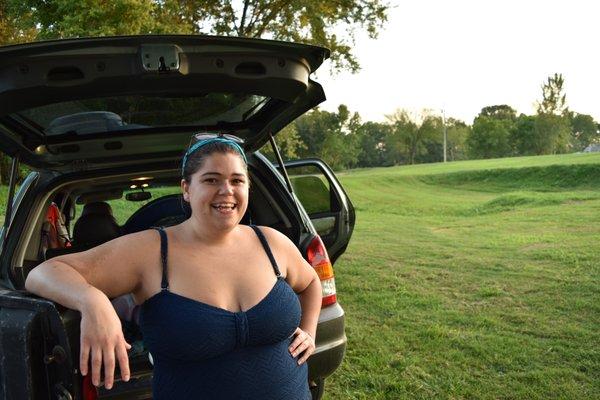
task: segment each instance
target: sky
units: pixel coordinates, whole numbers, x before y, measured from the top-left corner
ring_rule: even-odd
[[[354,52],[362,67],[359,73],[329,73],[329,64],[325,64],[314,78],[324,86],[327,100],[320,108],[334,112],[340,104],[346,104],[352,112],[359,112],[363,121],[386,121],[385,117],[401,107],[415,114],[426,107],[439,115],[443,108],[446,116],[459,119],[470,124],[484,106],[507,104],[521,113],[535,114],[535,102],[541,100],[541,86],[553,73],[562,73],[565,81],[564,88],[570,110],[591,115],[600,123],[600,32],[597,27],[600,16],[600,2],[593,0],[526,0],[480,1],[454,0],[392,0],[388,21],[376,39],[371,39],[365,34],[357,34]]]

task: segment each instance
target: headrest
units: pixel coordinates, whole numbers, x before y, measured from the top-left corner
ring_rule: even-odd
[[[113,215],[111,206],[105,202],[93,202],[85,204],[85,205],[82,211],[81,217],[90,214],[101,214],[108,215],[112,216]]]
[[[100,244],[120,236],[121,232],[120,227],[113,216],[111,207],[108,203],[101,201],[84,204],[81,216],[74,225],[73,236],[73,241],[77,246],[95,244]]]

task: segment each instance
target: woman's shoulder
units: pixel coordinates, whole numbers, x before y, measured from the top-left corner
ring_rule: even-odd
[[[256,226],[264,235],[268,243],[272,250],[281,254],[291,255],[297,253],[298,251],[297,247],[294,244],[286,235],[279,231],[273,228],[266,226]]]
[[[270,244],[273,242],[273,244],[291,243],[288,237],[279,231],[273,228],[266,226],[261,226],[255,225],[255,227],[259,229],[264,235]]]

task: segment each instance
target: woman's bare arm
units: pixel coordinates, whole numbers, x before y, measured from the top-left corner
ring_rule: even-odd
[[[130,346],[125,342],[119,319],[109,299],[117,296],[135,291],[141,285],[143,268],[149,248],[159,246],[148,246],[157,239],[153,232],[147,231],[121,237],[84,252],[70,254],[53,258],[44,262],[30,272],[25,283],[26,290],[81,312],[82,316],[81,327],[81,342],[80,369],[83,376],[88,373],[88,362],[91,358],[92,370],[92,381],[97,387],[100,383],[100,370],[104,364],[105,386],[110,389],[113,383],[115,363],[119,362],[123,380],[129,380],[129,371],[127,351]]]

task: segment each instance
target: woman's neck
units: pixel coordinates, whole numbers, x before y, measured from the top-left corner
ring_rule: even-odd
[[[232,242],[238,229],[238,225],[237,225],[230,229],[224,230],[218,230],[204,224],[198,223],[193,217],[182,223],[183,232],[188,240],[199,241],[208,245],[226,245]]]

